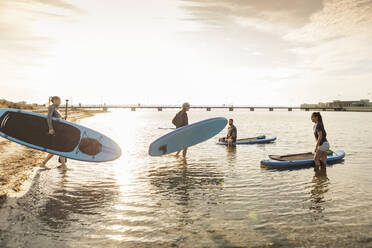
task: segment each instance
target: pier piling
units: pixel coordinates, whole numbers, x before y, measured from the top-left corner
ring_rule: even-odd
[[[197,109],[205,109],[206,111],[210,111],[215,108],[218,109],[225,109],[229,111],[234,111],[234,109],[246,109],[250,111],[256,111],[257,109],[261,110],[264,109],[272,112],[276,109],[277,110],[286,110],[290,112],[295,110],[308,111],[312,110],[317,111],[321,110],[322,111],[360,111],[362,110],[352,108],[334,107],[329,107],[323,106],[319,107],[303,106],[298,107],[288,106],[257,106],[253,107],[249,106],[241,106],[239,105],[235,106],[231,106],[221,105],[223,106],[215,105],[197,105],[190,108]],[[165,109],[178,109],[180,106],[172,105],[113,105],[83,105],[80,103],[77,105],[82,109],[110,109],[114,108],[131,109],[131,111],[135,111],[139,108],[140,109],[157,109],[158,111],[162,111]],[[372,107],[362,111],[368,112],[372,112]],[[70,108],[73,109],[71,104]]]

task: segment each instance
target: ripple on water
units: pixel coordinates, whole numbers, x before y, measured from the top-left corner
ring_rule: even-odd
[[[104,164],[90,164],[69,160],[69,167],[74,169],[65,173],[57,169],[42,172],[37,182],[26,196],[18,201],[19,205],[9,210],[9,217],[1,226],[0,243],[8,247],[73,247],[269,247],[367,247],[371,245],[372,229],[371,219],[372,185],[369,175],[371,170],[369,144],[371,116],[362,114],[324,112],[330,141],[333,150],[340,149],[346,150],[347,154],[344,163],[328,167],[325,174],[317,175],[312,168],[278,171],[261,168],[259,162],[269,154],[280,154],[313,151],[314,142],[308,112],[246,112],[242,111],[226,112],[203,112],[194,110],[189,113],[190,122],[220,115],[234,118],[241,136],[252,136],[262,134],[279,137],[276,143],[267,145],[241,146],[232,149],[215,145],[216,138],[189,149],[187,161],[171,156],[150,158],[147,154],[148,144],[168,131],[157,128],[169,126],[173,112],[165,111],[161,112],[141,111],[134,112],[118,111],[83,120],[82,124],[101,130],[118,141],[123,149],[123,155],[119,160]]]

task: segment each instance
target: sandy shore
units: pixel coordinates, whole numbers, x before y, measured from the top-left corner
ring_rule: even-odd
[[[46,155],[44,152],[37,151],[7,140],[1,137],[0,138],[0,206],[5,201],[8,195],[16,195],[26,190],[27,186],[30,182],[37,171],[41,167],[39,167]],[[80,110],[76,111],[70,111],[69,114],[68,121],[75,122],[81,119],[92,116],[98,113],[103,113],[103,111],[97,110]]]

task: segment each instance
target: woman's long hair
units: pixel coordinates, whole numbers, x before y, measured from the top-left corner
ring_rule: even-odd
[[[312,115],[313,117],[317,117],[318,118],[318,122],[322,123],[323,124],[322,116],[321,116],[320,112],[313,112]]]
[[[52,105],[50,104],[52,103],[56,100],[61,98],[58,96],[52,96],[50,97],[49,97],[48,101],[48,105]]]

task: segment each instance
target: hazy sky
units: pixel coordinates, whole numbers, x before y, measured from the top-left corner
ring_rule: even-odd
[[[75,103],[181,103],[185,101],[197,104],[297,105],[306,102],[329,101],[335,99],[349,99],[372,98],[372,0],[366,0],[153,0],[112,0],[108,1],[90,0],[0,0],[0,98],[18,101],[45,103],[49,95],[59,95],[64,98],[72,98]]]

